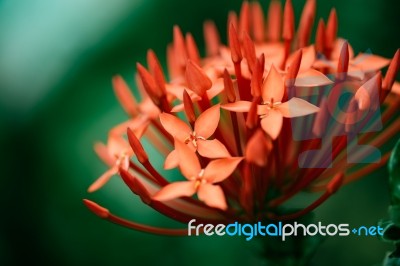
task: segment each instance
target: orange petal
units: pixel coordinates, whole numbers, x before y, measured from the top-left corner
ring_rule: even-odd
[[[114,164],[116,160],[109,152],[108,147],[104,144],[100,142],[96,142],[94,146],[94,149],[99,158],[110,167]]]
[[[328,68],[335,69],[336,67],[334,63],[330,61],[326,60],[322,60],[324,59],[320,60],[316,60],[313,65],[313,67],[319,69],[324,68]]]
[[[178,99],[182,101],[183,101],[183,92],[186,90],[193,101],[197,101],[201,99],[201,97],[200,97],[192,91],[188,90],[187,91],[187,87],[177,84],[167,84],[167,91]]]
[[[179,156],[176,150],[174,150],[170,152],[165,159],[164,165],[164,169],[168,169],[166,170],[172,169],[178,166],[179,164]]]
[[[323,86],[334,83],[330,79],[320,72],[316,70],[312,69],[309,69],[309,70],[299,73],[297,77],[295,82],[295,86],[302,87],[310,87]]]
[[[178,153],[179,157],[179,163],[180,169],[182,173],[186,178],[190,179],[194,177],[197,177],[201,170],[201,167],[199,161],[195,152],[184,143],[176,139],[175,140],[175,148]]]
[[[89,194],[90,193],[95,191],[101,188],[102,187],[109,181],[112,176],[118,173],[118,167],[114,166],[101,175],[88,189]]]
[[[128,171],[130,167],[130,157],[128,156],[124,156],[123,160],[120,166],[120,170],[121,169]]]
[[[274,102],[279,102],[282,100],[284,93],[284,83],[282,78],[278,71],[276,69],[274,65],[273,64],[267,77],[263,84],[262,89],[262,97],[264,101],[268,102],[272,100],[272,98]]]
[[[237,101],[237,102],[221,105],[221,108],[229,111],[238,112],[249,112],[250,108],[251,108],[252,102],[244,101]],[[260,115],[265,114],[267,114],[266,113],[268,109],[266,105],[258,105],[257,113]]]
[[[267,116],[261,119],[261,126],[266,133],[273,139],[275,140],[277,138],[281,131],[283,122],[283,117],[280,111],[270,110]]]
[[[201,114],[196,121],[194,127],[194,131],[200,136],[206,139],[213,135],[218,125],[220,118],[220,105],[218,104],[208,109]]]
[[[152,119],[156,119],[160,113],[160,110],[154,103],[150,98],[146,98],[145,100],[141,102],[140,106],[139,106],[141,113],[146,115],[150,118]]]
[[[149,119],[145,116],[137,116],[134,118],[129,120],[115,126],[109,131],[109,136],[118,137],[124,136],[126,134],[127,128],[129,128],[134,131],[135,135],[139,137],[139,138],[143,135],[147,128],[149,124]]]
[[[172,136],[180,141],[185,141],[185,140],[189,135],[192,131],[190,127],[188,125],[178,118],[170,114],[165,113],[161,113],[159,117],[160,117],[160,121],[165,130]]]
[[[132,92],[124,80],[120,75],[116,75],[118,76],[114,76],[112,80],[114,91],[119,101],[126,113],[130,115],[130,116],[134,116],[138,113],[136,100]]]
[[[350,64],[348,70],[348,76],[354,78],[358,80],[363,80],[365,76],[365,73],[359,68],[355,65]]]
[[[278,106],[277,109],[281,112],[284,117],[289,117],[287,118],[303,116],[318,112],[320,108],[304,100],[299,98],[293,97],[288,101]]]
[[[238,165],[243,159],[242,157],[231,157],[229,158],[217,159],[210,162],[205,169],[204,176],[202,177],[208,181],[208,182],[213,183],[217,183],[222,181],[229,177],[235,170],[236,169]]]
[[[251,106],[252,102],[246,101],[237,101],[237,102],[225,104],[221,105],[221,108],[229,111],[238,112],[248,112]]]
[[[377,71],[386,66],[390,63],[390,60],[386,58],[370,54],[364,54],[360,53],[352,62],[352,64],[361,69],[362,71],[367,72]]]
[[[219,140],[215,139],[213,140],[199,140],[197,141],[198,147],[197,149],[199,154],[204,157],[209,158],[221,158],[230,157],[230,155],[226,148]]]
[[[257,109],[257,113],[258,115],[262,115],[267,114],[269,109],[267,105],[258,105]]]
[[[201,184],[198,191],[198,198],[202,201],[207,205],[211,207],[214,207],[219,209],[226,210],[227,208],[226,200],[223,191],[220,186],[208,184],[206,182],[205,184]]]
[[[374,109],[377,107],[376,105],[379,101],[378,97],[381,86],[381,74],[380,72],[370,79],[359,88],[354,96],[356,101],[358,102],[358,108],[361,110],[366,110],[372,106]]]
[[[214,61],[214,64],[210,64],[206,65],[203,66],[204,70],[204,71],[209,78],[213,83],[219,78],[222,76],[224,68],[228,67],[229,68],[233,71],[233,64],[232,67],[229,67],[231,64],[228,62],[222,60],[224,59],[220,58],[211,58],[213,59],[209,59],[210,62]],[[211,88],[206,92],[208,93],[212,88]],[[204,60],[207,61],[207,60],[208,59]]]
[[[272,65],[279,66],[281,65],[284,59],[285,53],[285,48],[283,44],[281,43],[264,43],[256,46],[256,52],[257,56],[259,56],[264,53],[265,59],[265,69],[269,70],[270,69]]]
[[[184,91],[188,88],[184,86],[179,84],[173,84],[169,83],[171,84],[166,84],[166,88],[167,92],[171,95],[171,94],[175,97],[181,100],[182,100],[183,91]]]
[[[208,99],[212,99],[221,93],[224,89],[224,80],[222,78],[218,78],[215,82],[214,80],[212,87],[208,90],[207,91],[207,95]]]
[[[299,72],[302,72],[307,70],[311,68],[314,63],[316,59],[316,53],[314,45],[313,45],[303,48],[303,54],[301,63]]]
[[[158,201],[166,201],[186,196],[189,197],[193,195],[196,192],[195,183],[194,181],[179,181],[181,182],[176,182],[169,184],[164,187],[153,196],[152,199]]]
[[[122,137],[118,136],[119,137],[113,136],[109,136],[107,143],[108,150],[110,155],[114,157],[118,156],[125,150],[131,150],[130,146],[126,140]]]

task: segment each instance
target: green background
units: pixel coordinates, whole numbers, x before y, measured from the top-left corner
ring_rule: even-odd
[[[231,9],[238,10],[242,1],[214,0],[193,1],[117,0],[112,1],[90,0],[60,0],[12,1],[2,0],[0,4],[0,133],[1,161],[0,197],[2,205],[0,240],[0,265],[20,263],[26,259],[44,264],[71,265],[79,264],[154,265],[262,265],[257,253],[256,242],[247,242],[242,238],[191,237],[179,238],[155,236],[133,231],[108,223],[96,217],[83,206],[81,198],[90,198],[110,208],[114,213],[137,221],[166,226],[175,225],[162,216],[146,208],[122,183],[118,178],[114,178],[104,189],[92,195],[87,195],[86,188],[106,169],[91,149],[95,140],[106,140],[107,129],[127,118],[112,93],[111,76],[120,72],[132,86],[136,60],[143,63],[148,48],[153,48],[164,63],[165,46],[172,40],[172,26],[177,23],[185,32],[190,30],[202,47],[202,22],[208,18],[215,20],[225,40],[227,11]],[[356,51],[370,50],[390,58],[399,46],[398,21],[399,1],[355,0],[318,1],[317,17],[327,18],[331,7],[336,6],[339,16],[339,34],[350,41]],[[373,175],[345,187],[318,210],[318,219],[325,223],[348,223],[356,225],[373,225],[386,214],[388,200],[385,168]],[[313,260],[314,265],[371,265],[380,261],[391,247],[372,237],[334,237],[322,244]],[[304,1],[293,1],[298,19]],[[265,8],[269,1],[261,1]]]

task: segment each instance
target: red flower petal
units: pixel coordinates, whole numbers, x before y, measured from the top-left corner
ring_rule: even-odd
[[[215,139],[213,140],[198,140],[197,143],[198,147],[197,150],[200,155],[207,158],[219,158],[230,157],[230,155],[226,148],[219,140]]]
[[[269,102],[273,99],[274,102],[279,102],[282,100],[284,93],[284,83],[282,78],[278,71],[276,69],[274,65],[273,64],[264,83],[262,87],[262,97],[265,102]]]
[[[277,138],[281,131],[283,122],[283,118],[282,114],[278,111],[272,110],[270,110],[267,116],[261,119],[261,125],[263,129],[271,138],[275,140]]]
[[[169,184],[164,187],[159,191],[152,197],[153,200],[162,201],[166,201],[181,197],[187,196],[188,197],[192,196],[196,191],[195,186],[195,181],[179,181],[181,182],[176,182]]]
[[[190,179],[194,177],[197,177],[201,170],[201,167],[199,161],[195,152],[190,149],[186,144],[176,139],[175,140],[175,148],[178,153],[179,157],[179,163],[180,169],[183,175],[188,179]]]
[[[206,139],[213,135],[215,131],[218,126],[220,118],[220,105],[216,105],[212,107],[203,112],[198,118],[195,123],[194,127],[194,131],[200,136]]]
[[[281,112],[284,117],[289,117],[287,118],[303,116],[318,112],[319,108],[316,106],[304,100],[299,98],[293,97],[288,101],[276,107]]]
[[[165,113],[161,113],[159,117],[160,117],[160,121],[165,130],[172,136],[182,142],[187,138],[192,131],[192,129],[184,122],[178,118],[173,115]]]
[[[198,195],[199,199],[209,206],[224,210],[228,209],[227,208],[226,200],[223,191],[220,186],[208,184],[207,183],[205,184],[201,184],[198,191]]]
[[[229,158],[217,159],[210,162],[205,169],[204,175],[203,178],[212,183],[217,183],[222,181],[229,177],[235,170],[240,162],[244,159],[243,158],[235,157],[231,157]]]

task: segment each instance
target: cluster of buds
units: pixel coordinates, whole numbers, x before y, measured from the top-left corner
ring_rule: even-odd
[[[312,211],[325,201],[343,185],[366,175],[384,164],[388,157],[388,153],[381,154],[378,148],[399,133],[400,121],[395,119],[400,105],[399,86],[395,79],[399,66],[399,49],[391,60],[369,53],[355,55],[349,42],[337,37],[338,23],[336,11],[332,10],[326,23],[321,19],[318,24],[314,45],[310,44],[316,9],[316,0],[307,0],[296,31],[292,0],[287,0],[283,8],[280,1],[272,0],[266,18],[259,2],[243,2],[239,15],[229,12],[227,33],[229,45],[222,44],[217,28],[210,20],[204,24],[206,56],[202,57],[191,33],[184,35],[178,26],[173,27],[173,42],[167,48],[168,78],[155,53],[149,49],[147,56],[147,68],[138,63],[136,81],[139,94],[132,92],[121,76],[114,76],[113,81],[114,92],[130,119],[110,129],[107,144],[95,144],[95,151],[110,168],[88,188],[91,193],[105,185],[112,176],[120,176],[131,191],[140,197],[144,204],[173,219],[185,223],[193,219],[206,223],[228,223],[232,221],[281,220],[295,219]],[[186,234],[186,230],[161,228],[124,220],[91,200],[84,200],[85,205],[100,217],[127,227],[151,233],[175,235]],[[302,191],[320,193],[319,197],[299,211],[283,214],[277,210]],[[141,143],[143,138],[147,139],[164,158],[163,169],[156,169]],[[179,168],[182,175],[181,181],[170,182],[165,174],[172,168]],[[369,164],[360,164],[376,151],[381,159]],[[351,96],[345,102],[342,98],[345,92]],[[381,69],[387,67],[386,76],[382,76]]]

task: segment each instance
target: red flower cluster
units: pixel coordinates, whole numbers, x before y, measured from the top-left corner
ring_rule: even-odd
[[[384,164],[388,157],[385,153],[379,162],[353,167],[353,163],[362,162],[371,154],[347,147],[369,143],[371,153],[398,133],[400,128],[400,121],[393,118],[400,106],[399,86],[395,79],[399,66],[399,50],[391,60],[365,53],[355,56],[349,42],[337,37],[338,22],[335,10],[331,12],[327,22],[319,21],[314,45],[309,43],[315,16],[316,0],[308,0],[304,8],[299,25],[295,31],[293,7],[289,0],[282,9],[279,1],[272,0],[266,20],[259,2],[244,2],[238,17],[235,12],[229,12],[228,23],[229,46],[222,44],[216,27],[210,20],[204,24],[207,56],[201,57],[191,33],[184,35],[176,25],[173,30],[173,42],[167,49],[169,82],[155,54],[150,50],[147,55],[147,68],[137,63],[137,86],[141,95],[139,101],[119,75],[113,78],[114,91],[130,120],[111,128],[107,144],[96,144],[95,151],[110,168],[90,186],[89,192],[93,192],[105,185],[112,176],[119,175],[129,188],[142,199],[143,203],[177,221],[186,222],[194,218],[204,223],[228,223],[232,221],[250,221],[268,219],[294,219],[313,210],[339,189],[341,185],[362,177]],[[85,204],[100,217],[134,229],[161,234],[186,234],[186,230],[164,229],[127,221],[112,214],[106,209],[89,200],[84,200]],[[277,211],[281,205],[302,191],[323,191],[322,195],[303,210],[281,216]],[[165,159],[163,169],[155,169],[141,143],[141,138],[146,138]],[[163,175],[164,170],[177,167],[182,174],[182,181],[170,182]],[[345,104],[339,104],[344,89],[354,92]],[[381,123],[385,125],[385,130],[372,130]],[[383,79],[380,70],[388,65],[388,69]],[[382,113],[379,119],[372,120],[373,114]],[[318,150],[312,157],[306,151]],[[326,148],[324,142],[332,143]]]

